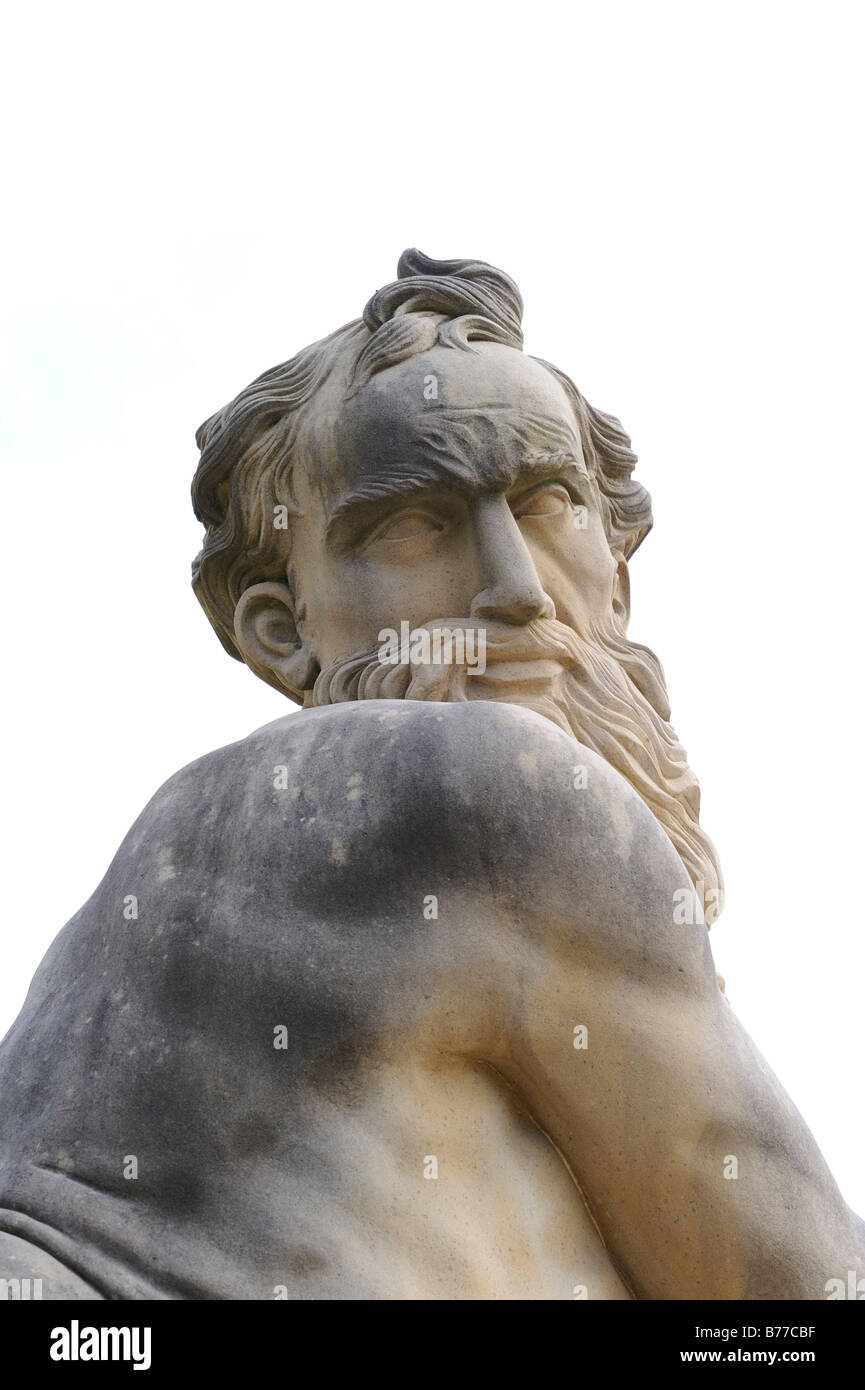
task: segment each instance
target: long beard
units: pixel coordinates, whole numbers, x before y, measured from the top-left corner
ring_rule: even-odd
[[[472,620],[440,619],[425,625],[431,633],[441,628],[484,631],[487,667],[482,674],[465,664],[446,660],[425,664],[383,662],[377,649],[338,660],[318,675],[310,702],[317,706],[354,700],[399,698],[450,702],[485,698],[530,707],[603,758],[623,775],[652,811],[679,854],[703,902],[714,903],[717,917],[723,893],[721,870],[714,846],[699,824],[700,787],[669,721],[669,707],[661,665],[649,649],[631,642],[612,623],[594,624],[584,636],[555,620],[541,619],[522,626]]]

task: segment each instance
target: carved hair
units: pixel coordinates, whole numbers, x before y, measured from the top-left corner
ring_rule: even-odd
[[[357,392],[378,372],[439,344],[464,349],[470,341],[489,341],[522,350],[522,298],[509,276],[484,262],[465,260],[436,261],[411,248],[399,258],[397,280],[372,295],[362,316],[252,381],[233,401],[202,424],[195,435],[201,454],[191,491],[195,513],[206,529],[203,546],[192,567],[193,589],[227,652],[241,660],[234,638],[234,610],[244,590],[255,582],[285,579],[288,557],[288,533],[274,526],[275,507],[284,506],[290,516],[298,513],[291,486],[292,469],[305,448],[304,425],[317,392],[338,364],[345,376],[347,398]],[[536,359],[560,381],[574,407],[587,463],[599,493],[607,537],[613,554],[629,557],[653,525],[649,494],[631,476],[637,459],[618,420],[590,406],[567,376],[541,359]]]

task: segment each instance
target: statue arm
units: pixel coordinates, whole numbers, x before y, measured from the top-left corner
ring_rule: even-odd
[[[453,945],[501,1004],[494,1028],[467,991],[448,1016],[460,1019],[460,1037],[450,1032],[441,1043],[481,1056],[503,1075],[567,1163],[613,1260],[636,1297],[652,1299],[823,1299],[829,1280],[863,1275],[861,1224],[845,1204],[810,1131],[719,990],[706,927],[676,925],[674,908],[691,885],[680,859],[650,811],[615,770],[531,712],[479,703],[440,707],[436,752],[426,752],[424,803],[429,828],[415,826],[406,855],[422,856],[445,822],[455,878],[474,905],[455,930]],[[588,779],[574,779],[574,763],[587,766]]]
[[[568,786],[573,750],[545,739],[543,785],[548,791],[541,855],[528,834],[525,844],[537,866],[533,886],[539,902],[526,906],[521,937],[536,944],[536,960],[500,1064],[568,1163],[614,1261],[637,1297],[656,1299],[826,1299],[830,1281],[865,1274],[861,1221],[848,1209],[805,1122],[718,988],[706,927],[677,925],[674,908],[691,884],[667,837],[643,803],[614,771],[582,749],[578,760],[589,765],[588,784],[581,794]],[[567,976],[553,967],[555,957],[568,961]],[[550,871],[551,844],[560,869]]]
[[[516,1084],[528,1097],[571,1168],[616,1265],[637,1297],[669,1299],[826,1298],[831,1278],[846,1282],[849,1269],[863,1275],[861,1224],[848,1209],[804,1121],[717,988],[710,966],[699,980],[683,965],[665,980],[648,965],[644,973],[617,975],[615,964],[601,962],[576,974],[572,1015],[586,1021],[586,1047],[580,1051],[553,1045],[541,1021],[555,1006],[544,987],[528,1005],[524,1048],[513,1071]]]

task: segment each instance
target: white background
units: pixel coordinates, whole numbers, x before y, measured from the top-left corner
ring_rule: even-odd
[[[358,314],[409,244],[437,257],[479,256],[516,277],[526,301],[526,348],[566,369],[593,403],[619,415],[633,436],[657,525],[632,565],[633,637],[655,647],[666,667],[676,725],[703,785],[703,818],[726,867],[728,906],[712,936],[731,1002],[808,1120],[848,1200],[865,1214],[862,1002],[860,557],[863,514],[862,390],[861,41],[854,4],[808,3],[486,5],[438,3],[417,5],[19,5],[7,23],[1,82],[5,132],[2,389],[6,812],[0,1033],[12,1022],[46,945],[96,886],[125,831],[157,786],[181,765],[287,711],[287,703],[223,653],[189,589],[188,570],[201,536],[188,502],[196,426],[257,374]]]

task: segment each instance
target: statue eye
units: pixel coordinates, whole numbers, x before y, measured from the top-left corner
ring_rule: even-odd
[[[374,540],[401,541],[439,533],[443,530],[443,523],[432,514],[418,510],[408,510],[399,513],[384,524],[375,534]]]
[[[566,488],[560,485],[541,487],[515,503],[513,509],[514,515],[517,519],[552,516],[568,513],[572,510],[574,503]]]

